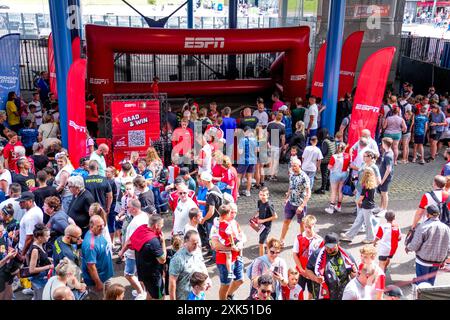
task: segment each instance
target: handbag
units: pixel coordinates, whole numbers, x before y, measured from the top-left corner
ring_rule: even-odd
[[[19,277],[22,278],[27,278],[31,276],[30,270],[28,266],[26,267],[24,267],[20,268],[19,273]]]
[[[352,171],[351,169],[346,179],[342,188],[342,193],[347,196],[353,196],[356,188],[352,178]]]

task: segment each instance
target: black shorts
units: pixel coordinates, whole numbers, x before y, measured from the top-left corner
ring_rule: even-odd
[[[430,139],[435,140],[439,140],[442,134],[442,132],[436,132],[432,134],[430,132]]]
[[[164,283],[162,275],[160,276],[154,276],[143,279],[142,281],[144,284],[147,291],[153,299],[162,299],[164,296]]]
[[[387,261],[387,259],[392,259],[393,256],[392,255],[390,256],[380,256],[378,257],[379,261]]]
[[[264,244],[266,241],[271,230],[270,226],[269,228],[266,227],[259,235],[259,244]]]
[[[388,192],[389,186],[391,181],[391,177],[390,177],[386,179],[384,183],[378,186],[378,191],[381,192]]]
[[[302,287],[303,291],[304,290],[307,288],[309,292],[312,292],[313,288],[312,287],[312,280],[306,278],[302,276],[299,276],[298,284]]]

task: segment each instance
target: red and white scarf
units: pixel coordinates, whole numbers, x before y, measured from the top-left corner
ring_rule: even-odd
[[[319,299],[330,299],[329,290],[325,280],[326,280],[324,276],[327,263],[327,254],[324,246],[320,250],[315,264],[314,271],[316,275],[324,277],[324,280],[321,285],[319,291]],[[344,264],[347,269],[351,268],[355,270],[356,266],[352,261],[347,253],[338,245],[338,249],[344,261]]]

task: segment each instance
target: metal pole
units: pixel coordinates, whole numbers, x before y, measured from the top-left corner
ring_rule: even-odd
[[[436,10],[437,0],[434,0],[431,14],[431,18],[432,20],[434,19],[434,15]]]
[[[325,71],[323,93],[322,104],[327,107],[324,112],[323,123],[323,127],[328,128],[329,132],[333,135],[335,131],[335,123],[339,83],[339,78],[344,28],[345,10],[346,0],[330,0],[328,26]]]
[[[229,29],[237,29],[237,16],[238,4],[238,0],[229,0],[229,9],[228,13],[229,21]],[[234,79],[238,76],[237,74],[236,59],[236,55],[229,55],[228,58],[228,78],[230,79]]]
[[[68,2],[60,0],[49,0],[51,22],[54,45],[55,59],[57,79],[58,95],[60,118],[61,127],[62,145],[67,148],[68,146],[68,132],[67,109],[67,78],[72,60],[72,58],[70,30],[67,25],[68,13]]]
[[[195,0],[188,0],[187,7],[187,26],[189,29],[193,29],[194,27],[194,10],[193,5],[194,7],[193,1]]]

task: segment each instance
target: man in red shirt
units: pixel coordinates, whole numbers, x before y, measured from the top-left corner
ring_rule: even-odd
[[[11,171],[15,171],[17,170],[16,165],[18,158],[19,158],[14,151],[14,147],[17,146],[23,146],[23,145],[18,139],[17,133],[13,131],[10,131],[7,135],[9,141],[6,145],[3,150],[4,162],[4,166],[5,168],[10,170]]]
[[[98,126],[99,117],[98,114],[97,106],[95,103],[95,99],[94,95],[90,94],[91,95],[88,95],[87,101],[85,106],[86,114],[86,121],[87,129],[91,137],[97,138]]]
[[[426,215],[426,208],[430,205],[438,205],[438,206],[442,203],[446,202],[448,197],[449,197],[449,193],[443,190],[445,186],[446,182],[446,178],[441,175],[435,175],[433,183],[433,191],[425,193],[422,197],[418,208],[414,216],[411,228],[414,229],[417,225]],[[450,210],[450,201],[447,205]],[[438,204],[436,198],[439,202]]]
[[[175,129],[172,136],[172,145],[173,147],[172,154],[176,154],[180,156],[185,158],[183,163],[189,165],[191,161],[190,154],[193,146],[194,140],[194,135],[192,129],[188,128],[188,120],[184,118],[181,121],[181,127]]]

